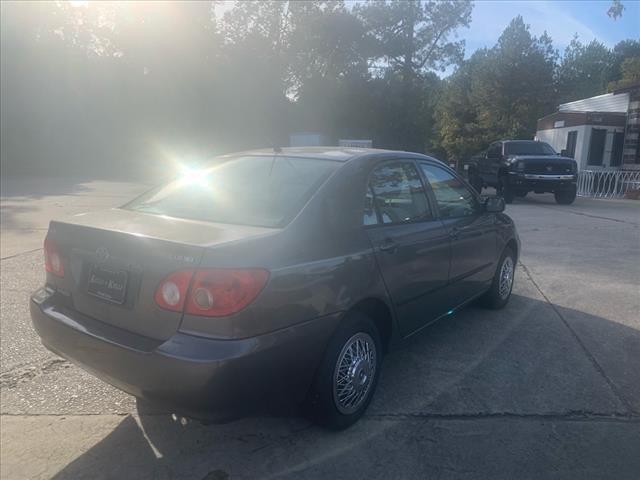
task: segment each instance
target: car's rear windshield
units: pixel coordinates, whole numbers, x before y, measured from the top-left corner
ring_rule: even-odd
[[[223,223],[270,227],[280,227],[286,225],[300,210],[317,189],[341,163],[333,161],[275,155],[271,156],[246,156],[231,158],[211,168],[188,171],[178,179],[147,192],[123,207],[125,209],[180,218]]]
[[[516,141],[514,142],[507,142],[505,145],[505,155],[556,155],[556,153],[551,146],[544,142],[528,141]]]

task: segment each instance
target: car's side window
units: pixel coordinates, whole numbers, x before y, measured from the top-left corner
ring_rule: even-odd
[[[419,163],[424,174],[432,188],[438,207],[441,218],[453,218],[471,216],[478,214],[480,210],[480,205],[474,193],[466,187],[460,179],[444,169],[435,165],[424,163]]]
[[[368,225],[380,223],[385,224],[391,224],[430,219],[433,218],[419,173],[413,163],[407,162],[396,162],[376,167],[371,174],[365,201],[364,224]],[[374,209],[368,208],[370,200]]]
[[[374,225],[379,223],[374,203],[374,197],[372,189],[370,185],[368,185],[367,190],[365,197],[365,205],[363,222],[365,226],[368,225]]]

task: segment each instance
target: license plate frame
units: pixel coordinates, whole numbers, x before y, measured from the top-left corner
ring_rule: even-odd
[[[121,305],[125,303],[127,291],[129,273],[125,270],[115,269],[93,264],[90,269],[87,281],[87,293],[90,295],[114,304]]]

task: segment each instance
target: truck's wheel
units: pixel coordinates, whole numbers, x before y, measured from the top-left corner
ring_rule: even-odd
[[[477,173],[473,172],[469,172],[469,182],[474,189],[481,195],[482,191],[483,184],[482,180]]]
[[[376,387],[381,367],[382,355],[380,335],[374,321],[360,312],[350,312],[330,341],[305,404],[305,409],[308,417],[316,424],[334,430],[344,429],[356,422],[363,414],[371,400]]]
[[[505,177],[502,177],[499,182],[498,193],[503,197],[506,204],[510,204],[514,202],[515,194],[513,190],[508,184]]]
[[[558,191],[554,192],[555,199],[558,204],[568,205],[574,203],[576,196],[576,187],[574,186],[568,190]]]

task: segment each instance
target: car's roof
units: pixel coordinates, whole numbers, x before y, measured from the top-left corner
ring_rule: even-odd
[[[531,139],[524,140],[510,139],[508,140],[501,140],[502,143],[516,143],[514,142],[521,143],[545,143],[547,142],[542,142],[538,140],[529,140]]]
[[[271,156],[275,153],[280,155],[298,157],[345,162],[355,158],[367,155],[384,154],[395,153],[391,150],[368,148],[336,147],[334,146],[315,146],[313,147],[290,147],[251,150],[228,154],[218,158],[245,156]]]

